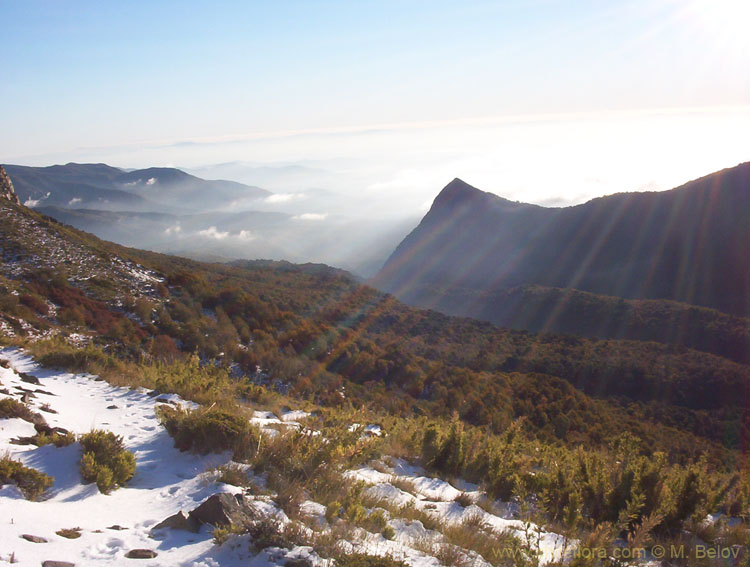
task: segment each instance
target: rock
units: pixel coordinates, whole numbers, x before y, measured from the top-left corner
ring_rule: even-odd
[[[159,396],[155,401],[155,402],[159,403],[177,405],[175,404],[177,403],[172,400],[165,397],[164,397]]]
[[[125,556],[126,558],[135,559],[149,559],[157,557],[158,554],[155,551],[147,549],[134,549],[127,552]]]
[[[152,528],[152,531],[166,528],[182,530],[197,533],[199,530],[200,524],[183,512],[181,511],[167,518]]]
[[[19,372],[18,374],[21,380],[24,382],[35,385],[41,385],[41,384],[38,378],[24,372]]]
[[[10,362],[6,359],[0,359],[0,367],[8,369],[10,369]]]
[[[257,515],[254,509],[247,505],[243,496],[239,494],[235,495],[227,493],[219,493],[211,496],[189,514],[189,519],[200,524],[209,524],[215,526],[247,526],[251,524]]]
[[[49,541],[48,540],[39,536],[36,536],[28,534],[22,534],[21,537],[26,540],[33,543],[46,543]]]
[[[118,406],[113,404],[114,405],[107,406],[106,410],[107,409],[111,410],[115,409],[118,409]]]
[[[16,204],[17,205],[21,205],[18,197],[14,190],[14,188],[11,180],[4,168],[0,165],[0,198],[6,199]]]
[[[120,531],[129,529],[127,528],[117,524],[107,527],[107,529],[112,530]]]
[[[311,567],[313,566],[312,562],[308,559],[303,557],[299,557],[295,558],[291,558],[287,559],[284,563],[284,567]]]
[[[151,391],[146,394],[150,397],[156,397],[160,395],[160,392],[157,390],[153,390]]]
[[[65,561],[47,560],[42,562],[42,567],[75,567],[75,564],[70,562]]]

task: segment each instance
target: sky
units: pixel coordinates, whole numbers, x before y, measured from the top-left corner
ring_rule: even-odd
[[[384,207],[398,198],[398,210],[423,211],[437,192],[454,177],[507,198],[550,205],[565,205],[620,191],[668,189],[689,180],[750,159],[750,35],[743,29],[750,18],[750,4],[744,0],[522,1],[356,1],[200,2],[0,1],[4,30],[0,38],[2,124],[0,163],[43,165],[70,162],[104,162],[120,167],[175,166],[198,172],[211,170],[211,165],[233,162],[248,168],[234,177],[251,183],[254,167],[300,165],[327,173],[308,182],[339,192],[380,197]],[[296,188],[264,177],[271,190],[292,191]]]

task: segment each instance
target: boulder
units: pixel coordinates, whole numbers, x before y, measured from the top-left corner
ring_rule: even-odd
[[[47,560],[42,562],[42,567],[75,567],[75,564],[71,562],[63,561],[51,560]]]
[[[181,511],[180,511],[175,514],[167,518],[152,528],[152,531],[167,528],[188,531],[196,533],[199,531],[200,525],[197,521],[191,519],[188,515]]]
[[[199,524],[209,524],[215,526],[247,526],[251,524],[257,515],[256,511],[247,504],[243,496],[239,494],[235,495],[227,493],[219,493],[211,496],[189,514],[189,519]]]

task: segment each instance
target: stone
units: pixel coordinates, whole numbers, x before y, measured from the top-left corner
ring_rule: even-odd
[[[135,559],[149,559],[157,557],[158,554],[155,551],[147,549],[134,549],[127,552],[125,556],[126,558]]]
[[[18,374],[21,380],[24,382],[35,385],[41,385],[41,384],[38,378],[24,372],[19,372]]]
[[[71,562],[63,561],[51,560],[47,560],[42,562],[42,567],[75,567],[75,564]]]
[[[197,533],[201,525],[182,511],[178,511],[177,513],[167,518],[152,528],[152,531],[166,528],[182,530]]]
[[[21,537],[26,540],[33,543],[46,543],[49,541],[48,540],[42,537],[28,534],[22,534]]]
[[[248,506],[241,494],[235,495],[227,493],[219,493],[211,496],[189,514],[189,519],[200,524],[209,524],[215,526],[249,526],[257,515],[254,509]]]

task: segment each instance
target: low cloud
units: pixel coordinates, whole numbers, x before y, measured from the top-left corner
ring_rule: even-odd
[[[300,199],[305,197],[305,195],[301,193],[283,193],[279,194],[273,194],[265,198],[264,201],[267,203],[285,203]]]
[[[72,206],[73,205],[82,202],[82,199],[77,197],[76,197],[74,198],[73,198],[69,201],[68,206]]]
[[[250,231],[246,230],[242,230],[237,236],[240,240],[249,241],[254,239],[255,237]]]
[[[296,220],[311,221],[320,221],[324,220],[328,217],[328,213],[304,213],[302,214],[293,216],[292,219]]]
[[[156,178],[152,177],[153,178],[149,178],[146,182],[146,185],[153,185],[157,182]]]
[[[217,240],[223,240],[229,236],[229,232],[220,231],[214,226],[212,226],[207,229],[198,231],[197,235],[209,238],[213,238]]]
[[[163,231],[167,235],[179,234],[182,230],[181,226],[178,224],[176,225],[168,228]]]
[[[32,208],[38,206],[40,202],[48,198],[51,194],[50,192],[47,192],[45,196],[39,199],[30,199],[32,198],[27,199],[24,203],[25,206],[28,207]]]

